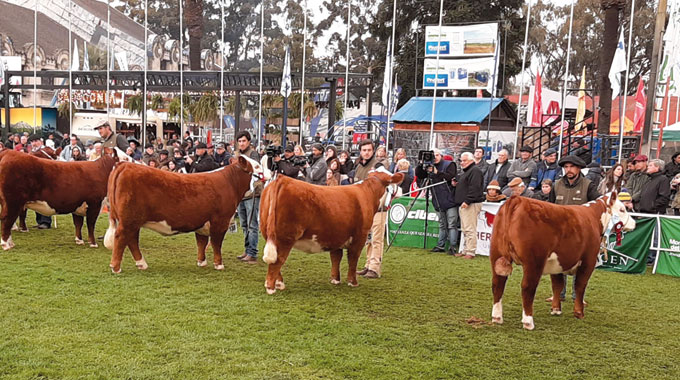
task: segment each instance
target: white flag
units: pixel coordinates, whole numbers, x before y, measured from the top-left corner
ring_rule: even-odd
[[[109,70],[112,71],[116,70],[115,69],[115,54],[113,54],[110,52],[109,51],[110,59]]]
[[[83,69],[84,71],[88,71],[90,70],[89,63],[89,58],[87,48],[87,44],[85,40],[84,43],[84,50]]]
[[[5,61],[1,55],[0,58],[0,86],[5,84]]]
[[[72,71],[76,71],[80,70],[79,58],[79,54],[78,49],[77,40],[74,40],[73,51],[72,62],[71,69]]]
[[[625,48],[624,43],[624,36],[623,29],[622,27],[619,40],[608,76],[609,78],[612,91],[612,100],[616,98],[619,94],[622,86],[621,74],[619,73],[626,71],[627,63]]]
[[[120,52],[115,53],[115,57],[118,64],[120,70],[123,71],[128,71],[127,53],[124,51]]]
[[[382,102],[385,107],[389,107],[389,97],[391,85],[390,80],[392,66],[390,50],[391,46],[391,38],[388,38],[386,58],[385,61],[385,67],[384,78],[382,86]]]
[[[281,87],[281,92],[280,90],[281,95],[287,98],[291,93],[292,84],[291,83],[290,60],[290,48],[288,45],[286,48],[286,52],[283,71]]]

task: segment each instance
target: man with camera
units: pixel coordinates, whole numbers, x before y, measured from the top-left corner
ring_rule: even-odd
[[[307,159],[297,160],[295,159],[294,150],[294,145],[288,144],[281,154],[278,150],[282,147],[275,147],[273,151],[271,146],[267,148],[267,154],[270,158],[269,167],[274,169],[277,172],[292,178],[297,179],[301,169],[307,162]],[[277,165],[272,165],[272,161],[276,164]]]
[[[323,156],[324,154],[324,150],[322,144],[318,143],[314,143],[312,146],[312,155],[309,161],[303,169],[303,172],[307,183],[319,185],[325,185],[326,181],[327,163]]]
[[[454,193],[455,189],[451,186],[451,182],[455,177],[457,173],[457,166],[455,162],[443,159],[441,151],[437,148],[432,151],[420,151],[419,156],[420,165],[417,166],[415,171],[416,175],[419,179],[428,179],[429,184],[436,185],[431,190],[434,208],[439,214],[439,238],[437,244],[432,250],[432,252],[446,252],[451,255],[455,254],[455,248],[458,242],[458,231],[457,227],[459,216],[458,209],[455,205],[454,198]],[[450,246],[448,252],[446,248],[447,239]]]
[[[254,185],[254,191],[247,191],[243,199],[239,204],[238,209],[238,214],[245,237],[245,252],[237,258],[243,262],[250,264],[257,264],[259,229],[259,223],[258,219],[259,211],[260,196],[263,189],[263,182],[257,181]],[[251,144],[251,136],[249,132],[245,131],[241,131],[236,136],[236,140],[238,148],[234,155],[237,158],[242,155],[258,162],[260,161],[260,157]]]
[[[208,154],[206,143],[200,142],[196,145],[195,152],[195,157],[188,156],[184,159],[187,166],[187,171],[190,173],[194,173],[207,172],[219,168],[219,166],[214,160],[212,156]]]

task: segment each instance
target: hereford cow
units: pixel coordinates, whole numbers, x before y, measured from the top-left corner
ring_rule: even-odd
[[[23,153],[11,151],[3,151],[0,155],[0,220],[2,224],[2,249],[7,250],[14,246],[11,236],[11,227],[22,212],[28,208],[47,216],[72,213],[75,226],[75,240],[77,244],[84,244],[81,233],[84,217],[87,217],[88,239],[91,247],[97,247],[94,234],[94,228],[106,192],[108,176],[116,161],[109,151],[98,160],[89,162],[64,162],[42,159]]]
[[[260,228],[266,243],[264,250],[263,260],[269,264],[265,285],[268,294],[273,294],[277,290],[285,289],[281,269],[292,248],[311,253],[330,251],[332,264],[331,275],[331,283],[340,284],[339,267],[343,253],[346,248],[349,265],[347,279],[349,286],[357,286],[356,266],[381,199],[389,185],[400,183],[403,179],[403,173],[393,174],[377,170],[370,173],[367,179],[361,183],[349,186],[337,186],[329,187],[313,185],[280,175],[267,186],[262,194],[260,206]]]
[[[29,154],[39,158],[49,159],[53,160],[57,160],[63,148],[59,147],[55,152],[55,150],[49,147],[43,146],[38,150],[29,152]]]
[[[553,297],[551,315],[561,315],[560,293],[564,285],[563,273],[574,274],[576,299],[574,303],[574,315],[581,320],[584,316],[584,306],[583,299],[586,286],[596,264],[601,242],[614,229],[630,231],[635,228],[635,221],[627,213],[624,205],[617,200],[615,191],[583,205],[573,206],[564,206],[517,196],[511,197],[500,209],[494,221],[490,252],[493,297],[492,322],[503,323],[502,306],[502,298],[507,278],[512,272],[512,262],[523,266],[522,293],[523,311],[522,320],[524,329],[534,330],[533,313],[533,303],[536,289],[542,275],[551,274]]]
[[[128,246],[139,269],[147,269],[148,265],[142,255],[139,246],[139,233],[142,226],[166,236],[187,232],[194,232],[198,246],[197,265],[202,267],[207,265],[205,254],[206,247],[209,241],[213,247],[215,269],[223,271],[221,248],[224,236],[239,203],[245,194],[252,186],[254,181],[261,180],[262,172],[261,165],[254,160],[241,156],[230,165],[210,172],[191,174],[182,174],[164,171],[142,165],[124,163],[118,165],[109,178],[108,191],[108,200],[110,205],[109,224],[104,241],[105,246],[112,251],[110,267],[114,273],[120,273],[123,253]]]

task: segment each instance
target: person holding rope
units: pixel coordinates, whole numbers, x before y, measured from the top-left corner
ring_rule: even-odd
[[[433,204],[435,209],[439,214],[439,235],[437,244],[430,252],[446,252],[451,255],[455,254],[455,248],[458,242],[458,231],[457,227],[459,219],[458,207],[456,207],[454,199],[455,189],[451,184],[457,173],[457,166],[455,162],[443,159],[442,152],[438,149],[433,149],[434,154],[433,165],[428,165],[421,163],[416,167],[415,172],[416,176],[420,179],[428,178],[430,184],[442,184],[432,187]],[[446,244],[448,240],[450,246],[447,251]]]
[[[250,264],[256,264],[258,251],[259,227],[258,219],[260,198],[263,188],[263,183],[259,180],[254,186],[254,191],[248,191],[238,206],[238,214],[244,234],[244,240],[245,252],[237,258],[243,262]],[[241,131],[236,136],[236,140],[238,145],[238,149],[233,156],[237,158],[242,155],[259,162],[260,157],[251,144],[251,136],[249,132],[245,131]]]

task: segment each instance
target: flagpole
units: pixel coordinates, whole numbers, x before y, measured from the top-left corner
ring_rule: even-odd
[[[438,40],[436,58],[436,64],[432,102],[431,121],[429,141],[430,143],[430,150],[434,149],[434,120],[436,108],[436,99],[438,80],[439,64],[441,41],[441,34],[443,15],[443,0],[440,0],[440,10],[438,28]]]
[[[36,134],[37,116],[37,110],[36,106],[37,100],[37,53],[37,20],[38,0],[35,0],[34,7],[34,30],[33,53],[33,133]]]
[[[179,0],[179,26],[180,37],[179,56],[180,80],[180,135],[181,135],[180,139],[184,139],[184,119],[183,84],[183,33],[184,35],[183,26],[183,0]]]
[[[73,1],[69,0],[68,4],[69,10],[69,57],[69,94],[68,98],[69,116],[69,134],[73,133],[72,132],[73,111],[72,90],[72,71],[73,67],[72,36],[72,2]]]
[[[259,89],[259,95],[258,118],[258,136],[257,143],[259,147],[259,145],[262,138],[262,111],[263,83],[263,53],[264,37],[263,33],[264,29],[264,0],[262,0],[261,5],[261,17],[260,40],[260,66]],[[238,118],[238,115],[234,116]]]
[[[290,94],[291,86],[289,85],[290,81],[290,46],[287,46],[286,53],[284,61],[284,65],[282,83],[282,87],[284,99],[283,110],[282,130],[282,134],[281,145],[286,146],[287,132],[288,106],[288,99]]]
[[[223,122],[224,124],[224,70],[225,62],[224,39],[224,16],[225,18],[224,9],[224,0],[220,1],[221,13],[221,42],[220,53],[221,55],[220,60],[221,64],[220,73],[220,116],[219,120],[220,130],[220,142],[224,143]]]
[[[619,112],[624,114],[623,123],[619,121],[619,152],[618,163],[622,162],[623,152],[623,133],[625,125],[625,116],[627,100],[628,84],[628,79],[630,67],[630,63],[632,59],[631,55],[632,41],[635,6],[635,0],[631,0],[631,11],[629,19],[629,29],[628,48],[627,57],[629,61],[627,62],[624,80],[623,105],[623,110]],[[620,120],[622,119],[620,115]]]
[[[143,105],[143,111],[141,120],[142,122],[141,130],[142,138],[142,143],[143,149],[146,149],[147,111],[147,81],[148,59],[148,0],[144,0],[144,52],[143,56],[144,60],[143,91],[142,99]]]
[[[106,66],[106,94],[105,98],[106,102],[107,118],[107,122],[109,118],[110,108],[110,64],[111,57],[110,56],[110,0],[107,0],[107,48],[106,61],[107,59]]]
[[[304,88],[305,84],[305,73],[306,51],[307,29],[307,0],[305,0],[304,3],[303,43],[302,44],[303,51],[302,66],[302,74],[301,97],[300,105],[299,138],[299,144],[302,145],[303,138],[304,120],[304,116],[305,92]]]
[[[517,113],[515,136],[515,149],[513,149],[513,156],[516,157],[518,149],[516,148],[519,144],[519,134],[520,116],[522,100],[523,93],[524,79],[527,52],[531,10],[532,4],[532,0],[528,0],[528,6],[526,16],[525,36],[524,38],[523,53],[521,74],[519,96],[518,102]],[[529,110],[527,110],[527,121],[528,119],[528,114]]]
[[[387,157],[389,157],[390,127],[391,111],[394,106],[392,103],[393,99],[393,95],[394,87],[393,83],[394,57],[394,45],[396,30],[396,8],[397,0],[393,0],[393,5],[392,33],[390,52],[390,57],[389,80],[390,86],[389,91],[386,129],[386,147]],[[367,106],[371,107],[371,103]]]
[[[342,149],[345,150],[345,146],[347,133],[347,107],[349,91],[348,75],[349,71],[350,61],[350,46],[351,24],[351,4],[352,0],[348,0],[347,27],[346,54],[346,67],[344,89],[345,93],[344,100],[343,119],[342,144]],[[335,112],[335,104],[329,104],[329,112]],[[330,93],[329,98],[330,100]]]
[[[571,41],[573,25],[574,0],[572,0],[571,3],[570,17],[569,28],[568,43],[567,56],[566,67],[564,77],[563,91],[562,102],[562,108],[560,124],[560,132],[558,150],[558,161],[561,157],[563,139],[564,125],[564,119],[566,107],[567,87],[567,83],[569,72],[570,57],[571,45]]]
[[[487,130],[485,148],[489,148],[490,136],[491,120],[493,108],[493,102],[496,94],[497,86],[496,80],[498,65],[500,49],[500,29],[497,33],[496,46],[496,52],[494,58],[495,58],[494,71],[492,79],[492,91],[489,91],[490,95],[489,108]],[[486,156],[486,149],[484,153]]]

